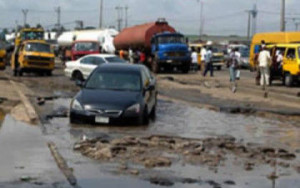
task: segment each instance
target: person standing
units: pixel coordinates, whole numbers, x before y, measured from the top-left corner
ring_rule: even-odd
[[[237,89],[237,81],[236,83],[237,77],[237,73],[239,66],[239,60],[241,57],[240,52],[239,54],[238,49],[233,49],[230,54],[230,60],[227,66],[229,67],[230,77],[231,89],[233,93],[235,93]]]
[[[205,57],[207,52],[206,47],[207,46],[203,46],[200,53],[201,55],[201,71],[202,69],[204,73],[205,67]]]
[[[269,66],[269,65],[271,61],[271,57],[270,53],[267,49],[265,45],[262,50],[259,54],[258,60],[259,64],[260,73],[261,73],[260,85],[263,86],[263,89],[266,90],[266,86],[270,85],[269,84],[270,73]]]
[[[129,58],[129,62],[132,64],[134,64],[134,53],[132,49],[130,47],[128,52]]]
[[[210,72],[210,76],[213,77],[213,65],[211,59],[212,61],[212,51],[211,47],[209,48],[208,49],[205,55],[205,70],[203,74],[204,78],[209,70]]]

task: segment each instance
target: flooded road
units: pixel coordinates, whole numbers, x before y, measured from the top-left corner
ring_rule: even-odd
[[[69,187],[63,176],[61,177],[54,161],[47,147],[46,141],[42,135],[39,127],[26,124],[15,120],[9,114],[3,119],[2,126],[0,129],[0,151],[2,151],[0,157],[0,164],[1,168],[0,175],[0,187],[13,187],[17,186],[22,188],[31,187],[55,187],[53,185]]]
[[[260,118],[253,116],[227,114],[203,109],[195,108],[188,105],[160,100],[158,104],[157,117],[155,121],[151,122],[149,126],[132,126],[128,125],[116,126],[112,125],[106,126],[70,125],[68,118],[54,118],[44,125],[43,131],[47,139],[55,142],[59,150],[70,166],[74,169],[74,173],[81,187],[97,187],[101,186],[110,187],[116,187],[122,185],[122,187],[159,187],[162,185],[169,185],[175,187],[191,188],[194,187],[246,187],[269,188],[282,187],[293,188],[300,184],[299,173],[293,168],[300,165],[299,157],[300,141],[300,131],[295,126],[295,122],[288,122],[265,118]],[[276,167],[276,173],[280,178],[271,180],[267,177],[275,171],[273,165],[257,164],[250,172],[244,169],[245,159],[241,158],[237,155],[227,154],[225,162],[216,168],[211,168],[204,165],[192,165],[184,162],[180,156],[167,155],[176,161],[169,167],[160,167],[152,169],[146,169],[142,166],[134,164],[128,162],[129,168],[138,169],[139,175],[123,172],[120,168],[120,161],[96,161],[83,156],[78,152],[73,151],[74,144],[84,138],[100,138],[114,139],[129,136],[138,137],[149,136],[152,135],[167,135],[171,137],[181,137],[191,139],[201,139],[228,136],[234,137],[239,142],[251,146],[282,148],[297,155],[296,160],[283,160],[283,164],[287,164],[291,167],[281,166]],[[45,108],[56,111],[63,111],[69,107],[70,99],[57,99],[47,104]]]

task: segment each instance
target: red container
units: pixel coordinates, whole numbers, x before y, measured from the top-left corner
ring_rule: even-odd
[[[120,49],[126,50],[130,48],[134,49],[137,48],[144,48],[148,49],[151,48],[151,40],[154,35],[160,33],[165,32],[169,32],[173,33],[177,31],[173,28],[174,27],[169,26],[167,22],[163,22],[157,21],[158,22],[154,22],[127,28],[122,31],[116,36],[114,40],[114,44],[117,50],[122,50]]]

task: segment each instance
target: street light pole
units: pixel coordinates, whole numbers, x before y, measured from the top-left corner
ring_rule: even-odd
[[[283,33],[285,30],[285,0],[281,0],[281,16],[280,25],[280,29]]]
[[[22,11],[24,18],[24,28],[26,26],[27,22],[27,15],[29,11],[28,9],[22,9]]]

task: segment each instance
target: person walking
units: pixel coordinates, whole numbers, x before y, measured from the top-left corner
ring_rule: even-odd
[[[192,59],[191,70],[197,72],[198,68],[198,55],[195,49],[196,48],[192,48],[191,59]]]
[[[238,49],[233,49],[230,54],[230,60],[227,66],[229,67],[230,78],[231,88],[232,92],[235,93],[237,89],[237,84],[236,79],[237,81],[237,76],[239,65],[239,61],[241,57],[240,53],[239,53]]]
[[[203,74],[204,78],[209,70],[210,72],[210,76],[213,77],[213,65],[211,60],[212,58],[212,49],[213,48],[209,47],[205,55],[205,70]]]
[[[266,86],[270,85],[269,84],[270,73],[269,66],[270,68],[271,57],[270,53],[267,49],[266,46],[264,46],[259,54],[258,59],[260,72],[261,74],[260,85],[263,86],[263,90],[266,90]]]

